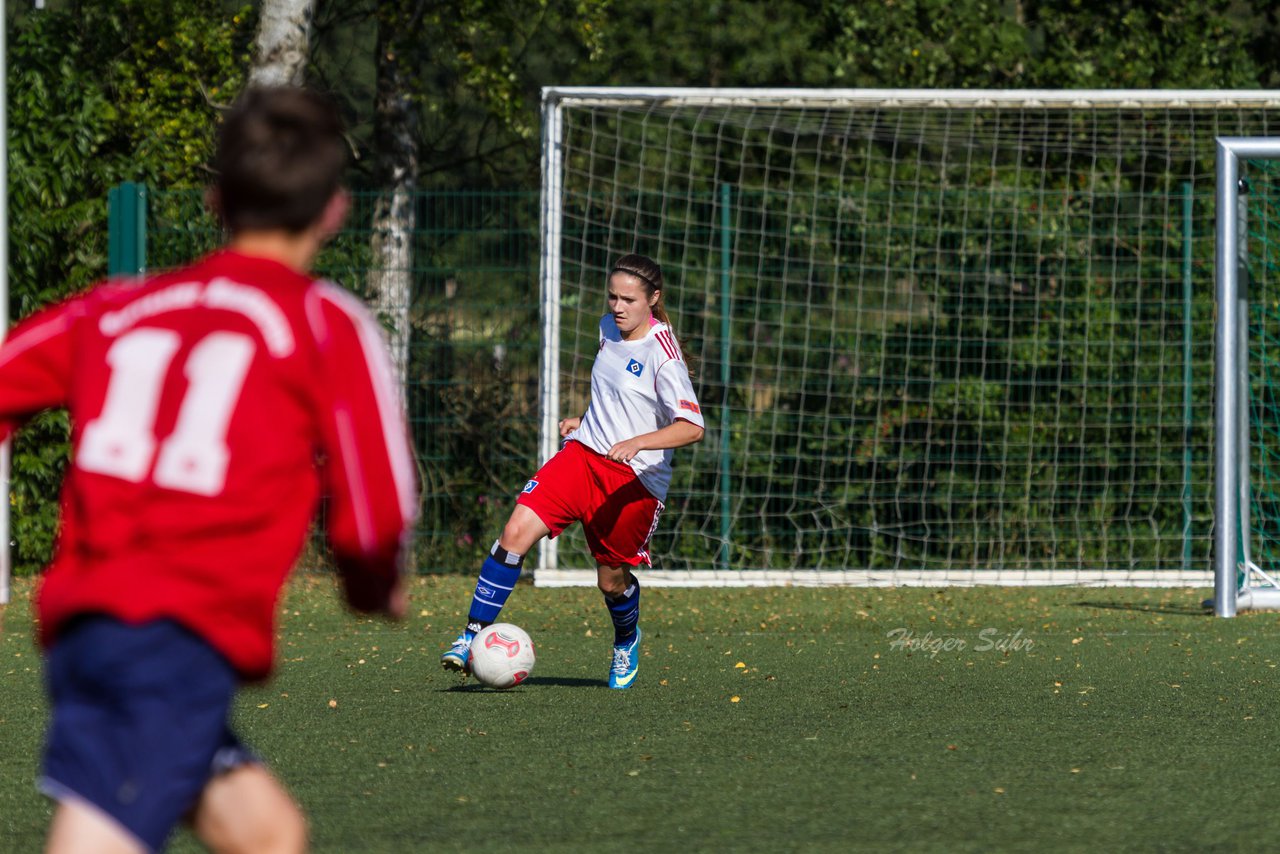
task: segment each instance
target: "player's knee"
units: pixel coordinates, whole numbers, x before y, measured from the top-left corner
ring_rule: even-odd
[[[279,808],[275,810],[271,821],[267,823],[257,823],[252,829],[246,828],[243,832],[232,834],[225,844],[213,849],[221,854],[302,854],[308,850],[309,834],[305,817],[296,805],[290,804],[288,808]]]
[[[539,539],[547,533],[546,527],[536,515],[522,507],[518,506],[504,526],[499,543],[506,550],[516,554],[525,555]]]
[[[275,832],[271,847],[264,849],[281,854],[300,854],[308,850],[309,840],[309,832],[307,822],[300,808],[294,805],[287,817],[283,816],[281,821]]]
[[[598,577],[598,587],[604,596],[612,599],[622,596],[626,591],[629,581],[629,575],[625,573],[611,573],[607,574],[601,573]]]
[[[509,544],[514,547],[524,540],[524,528],[519,519],[513,515],[507,522],[504,527],[499,542],[501,544]]]
[[[196,834],[209,849],[220,854],[238,854],[252,852],[268,852],[272,854],[296,854],[307,850],[309,833],[305,817],[301,809],[277,782],[259,766],[247,765],[215,778],[207,785],[192,822]]]

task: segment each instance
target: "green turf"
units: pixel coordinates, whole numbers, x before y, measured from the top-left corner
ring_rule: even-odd
[[[317,852],[511,851],[1177,851],[1255,849],[1272,845],[1280,826],[1270,795],[1280,779],[1273,743],[1280,732],[1276,666],[1280,661],[1280,616],[1262,612],[1216,621],[1198,607],[1207,591],[1032,589],[926,590],[814,589],[644,590],[645,649],[637,685],[624,693],[604,687],[611,633],[596,591],[518,588],[505,616],[533,634],[540,657],[531,681],[510,693],[478,690],[439,670],[436,657],[456,632],[470,595],[469,579],[428,577],[417,585],[411,619],[396,627],[342,612],[325,580],[295,582],[283,613],[280,673],[270,685],[243,694],[236,725],[290,786],[310,815]],[[44,713],[24,586],[6,613],[0,709],[0,849],[37,851],[50,810],[31,787]],[[895,628],[935,642],[932,648],[894,647]],[[185,834],[173,850],[198,850]],[[1016,649],[981,648],[1015,640]]]

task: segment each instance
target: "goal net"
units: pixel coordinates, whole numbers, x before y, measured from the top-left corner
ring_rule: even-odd
[[[1207,586],[1212,583],[1214,358],[1213,211],[1216,137],[1270,135],[1280,121],[1280,96],[1267,92],[842,91],[544,89],[541,456],[555,453],[557,419],[585,410],[608,263],[623,252],[643,252],[663,264],[675,334],[696,358],[694,381],[709,424],[703,443],[677,451],[675,477],[652,548],[656,583],[765,584],[1151,584]],[[541,584],[573,583],[595,574],[575,528],[541,550],[536,577]]]

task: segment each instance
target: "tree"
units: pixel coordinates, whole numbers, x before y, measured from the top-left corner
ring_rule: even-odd
[[[324,85],[341,96],[356,119],[354,136],[362,152],[376,151],[377,69],[385,54],[378,48],[379,24],[389,12],[415,24],[413,30],[382,35],[394,39],[397,73],[409,113],[409,131],[417,152],[420,188],[486,188],[537,187],[540,88],[548,83],[581,81],[583,67],[599,59],[608,0],[438,0],[434,2],[354,0],[343,4],[322,4],[317,12],[313,72]],[[362,161],[359,178],[364,185],[376,187],[383,167]]]
[[[412,34],[416,32],[426,6],[425,0],[378,0],[377,11],[376,74],[374,121],[375,184],[379,190],[373,214],[371,245],[373,254],[368,287],[388,328],[393,365],[403,389],[408,370],[413,260],[413,234],[416,222],[414,194],[418,177],[418,159],[413,132],[416,107],[400,61]]]
[[[309,57],[310,35],[314,13],[314,0],[263,0],[259,14],[258,28],[249,78],[250,85],[278,86],[283,85],[300,86],[304,81]]]

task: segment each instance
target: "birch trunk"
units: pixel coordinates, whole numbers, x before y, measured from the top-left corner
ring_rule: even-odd
[[[369,275],[369,290],[373,295],[378,312],[386,324],[392,358],[402,390],[408,374],[413,261],[413,236],[416,225],[414,192],[418,175],[417,151],[413,136],[413,115],[412,102],[400,69],[396,37],[412,32],[401,11],[402,4],[391,0],[380,0],[378,21],[376,96],[374,134],[375,170],[381,190],[373,212],[371,246],[374,262]]]
[[[265,0],[262,4],[249,77],[249,84],[262,86],[303,85],[309,55],[309,42],[315,7],[315,0]]]
[[[410,304],[413,260],[412,238],[416,222],[412,190],[413,182],[400,180],[378,197],[373,214],[371,247],[373,256],[369,277],[370,291],[374,297],[376,311],[385,324],[391,358],[400,387],[404,387],[407,380],[410,330],[409,308]]]

